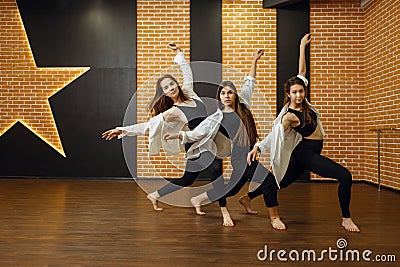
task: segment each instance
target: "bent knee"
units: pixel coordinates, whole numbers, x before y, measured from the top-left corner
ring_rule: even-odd
[[[346,168],[345,169],[341,177],[341,182],[347,183],[351,184],[352,182],[352,175],[350,171]]]

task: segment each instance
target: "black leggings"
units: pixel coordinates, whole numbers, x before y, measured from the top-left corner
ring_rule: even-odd
[[[192,185],[199,174],[203,170],[207,170],[211,177],[211,181],[215,182],[214,187],[221,187],[215,184],[222,183],[223,185],[222,166],[222,159],[218,159],[210,152],[206,151],[201,153],[199,157],[195,159],[191,159],[187,160],[186,166],[184,174],[181,178],[173,180],[157,191],[160,196],[161,197],[185,187]],[[222,177],[219,179],[217,178]]]
[[[293,151],[288,168],[285,175],[279,185],[283,188],[287,187],[303,174],[305,171],[309,171],[326,178],[334,178],[339,181],[338,192],[338,196],[343,218],[350,218],[350,212],[349,207],[351,195],[352,176],[349,170],[328,158],[320,155],[323,145],[323,140],[313,140],[303,139]],[[278,206],[277,195],[278,186],[277,186],[274,175],[269,173],[263,183],[254,191],[247,194],[252,199],[263,193],[265,203],[267,207],[271,207]]]
[[[256,182],[261,183],[267,175],[268,171],[262,164],[255,160],[249,167],[246,160],[247,154],[239,159],[231,159],[231,162],[233,169],[230,180],[229,180],[228,184],[221,187],[220,183],[213,188],[207,191],[207,196],[212,202],[218,199],[218,201],[221,207],[226,207],[226,198],[232,196],[236,195],[246,183],[248,181],[251,179]],[[219,196],[224,195],[221,197]]]

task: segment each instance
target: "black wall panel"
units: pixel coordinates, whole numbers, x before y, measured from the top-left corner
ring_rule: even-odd
[[[191,33],[190,38],[191,50],[190,61],[206,61],[222,63],[222,1],[208,0],[191,0],[190,5],[190,21]],[[208,81],[211,83],[195,83],[195,90],[201,96],[215,98],[215,94],[217,89],[217,85],[222,81],[222,69],[221,64],[217,64],[208,66],[212,68],[206,71],[194,68],[193,69],[193,75],[194,81]],[[209,76],[204,80],[204,75]]]
[[[15,125],[0,137],[0,176],[89,177],[130,177],[122,152],[121,140],[104,141],[100,136],[103,131],[122,124],[126,108],[136,89],[136,1],[132,0],[105,1],[91,0],[32,0],[26,1],[18,0],[17,2],[37,66],[42,67],[75,67],[88,66],[89,70],[49,99],[66,157],[65,158],[20,123]]]
[[[281,8],[286,6],[291,5],[295,3],[303,1],[304,0],[263,0],[263,7],[266,8]]]
[[[32,49],[38,66],[72,66],[113,67],[136,67],[136,0],[106,0],[102,1],[94,0],[18,0],[17,2]]]
[[[222,81],[222,1],[208,0],[190,0],[190,21],[191,33],[190,37],[191,53],[190,57],[191,61],[203,61],[214,62],[218,64],[207,64],[206,67],[202,64],[196,64],[192,65],[195,92],[196,91],[199,96],[215,99],[218,84]],[[198,180],[205,179],[209,179],[209,175],[207,171],[204,171],[199,174]],[[210,106],[210,110],[214,110],[214,108]]]
[[[281,111],[284,98],[283,85],[288,78],[298,73],[298,68],[299,48],[300,40],[305,34],[310,32],[309,21],[309,0],[306,0],[301,2],[296,3],[277,9],[277,79],[277,114]],[[307,77],[309,80],[309,49],[306,50],[307,72]],[[310,178],[309,172],[305,172],[303,176],[297,181],[308,181]]]
[[[277,114],[281,109],[284,97],[283,90],[283,84],[288,78],[298,73],[298,68],[299,48],[300,40],[305,34],[310,32],[309,23],[309,0],[307,0],[277,9],[277,78]],[[306,53],[307,65],[307,77],[309,77],[309,50],[308,48]]]

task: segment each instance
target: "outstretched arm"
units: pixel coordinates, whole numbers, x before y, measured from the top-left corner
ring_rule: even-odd
[[[111,129],[102,133],[102,138],[108,141],[109,140],[110,140],[117,137],[123,133],[123,132],[124,131],[115,129]]]
[[[311,41],[311,34],[305,34],[301,40],[300,45],[299,65],[299,67],[298,74],[305,77],[307,69],[306,68],[306,59],[305,52],[307,45],[309,45]]]

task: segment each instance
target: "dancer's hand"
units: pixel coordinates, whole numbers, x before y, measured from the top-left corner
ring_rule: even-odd
[[[180,133],[173,134],[171,133],[165,133],[163,137],[164,140],[176,139],[180,138],[178,139],[182,139],[182,137]]]
[[[272,167],[271,165],[268,169],[270,173],[274,175],[274,172]]]
[[[181,51],[180,47],[175,44],[174,42],[170,42],[168,45],[168,47],[174,51],[181,52]]]
[[[258,152],[258,147],[256,146],[248,153],[247,157],[247,161],[248,165],[252,165],[250,164],[256,159]]]
[[[304,46],[304,47],[310,44],[312,39],[311,34],[309,33],[307,34],[305,34],[301,40],[300,45],[300,46]]]
[[[255,62],[259,60],[264,53],[264,50],[262,49],[257,50],[254,54],[253,61],[255,61]]]
[[[102,138],[106,140],[110,140],[116,137],[117,137],[122,134],[122,130],[112,129],[107,131],[103,133],[102,134]]]

